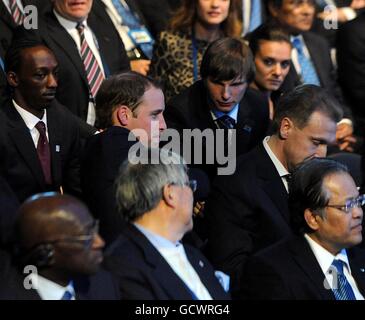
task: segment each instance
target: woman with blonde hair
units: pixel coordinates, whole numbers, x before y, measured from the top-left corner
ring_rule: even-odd
[[[239,13],[239,0],[183,0],[182,4],[171,19],[168,30],[162,32],[155,44],[150,73],[151,76],[162,83],[164,87],[167,101],[200,78],[198,72],[204,51],[211,42],[222,37],[239,37],[242,29],[242,25],[238,17]]]

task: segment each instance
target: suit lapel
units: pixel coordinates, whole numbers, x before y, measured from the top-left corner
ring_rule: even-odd
[[[43,173],[36,150],[34,143],[28,129],[25,124],[21,117],[13,106],[9,104],[5,107],[9,116],[9,124],[12,128],[9,130],[9,134],[25,163],[33,174],[40,186],[43,188],[45,187],[45,183]]]
[[[259,151],[256,158],[258,162],[257,169],[257,174],[261,182],[262,188],[266,194],[271,200],[286,221],[289,222],[289,215],[287,202],[288,198],[288,194],[282,181],[274,165],[262,144],[259,144]]]
[[[365,297],[365,258],[363,250],[360,250],[361,254],[359,254],[358,250],[354,249],[351,249],[347,250],[348,255],[351,269],[351,272],[355,280],[359,290],[361,294]]]
[[[60,123],[56,113],[55,112],[55,107],[56,107],[53,103],[47,110],[47,121],[49,141],[51,156],[52,179],[55,186],[58,186],[58,182],[62,180],[62,176],[61,167],[62,169],[61,152],[62,145],[61,143],[62,139],[61,138],[61,132],[60,128],[62,128],[62,124]]]
[[[61,47],[63,52],[67,55],[74,65],[75,69],[79,72],[82,78],[86,85],[88,85],[85,69],[75,42],[65,29],[60,25],[56,17],[53,12],[49,12],[47,16],[47,21],[48,33],[54,42],[60,47]]]
[[[293,254],[293,259],[297,262],[299,267],[306,275],[310,281],[316,288],[316,293],[321,296],[321,299],[326,300],[333,300],[335,299],[331,289],[325,289],[324,284],[325,276],[322,271],[319,264],[316,259],[309,245],[303,236],[295,238],[289,244],[289,248]]]
[[[124,234],[141,249],[144,253],[145,258],[147,263],[151,265],[154,269],[155,279],[158,279],[159,285],[161,285],[167,294],[172,299],[182,299],[191,300],[192,296],[186,285],[184,283],[177,275],[162,256],[160,254],[143,234],[135,227],[132,225],[125,228]]]

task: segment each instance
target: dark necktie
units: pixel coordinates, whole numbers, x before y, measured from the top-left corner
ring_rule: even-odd
[[[24,20],[24,16],[22,12],[20,10],[16,1],[17,0],[9,0],[9,4],[10,10],[12,14],[13,19],[15,23],[15,24],[20,25],[22,24]]]
[[[42,168],[46,184],[50,185],[52,184],[51,169],[51,162],[50,149],[48,141],[46,134],[46,130],[45,123],[41,121],[39,121],[35,126],[37,130],[38,130],[40,135],[38,141],[37,148],[37,152]]]
[[[227,115],[223,115],[225,116],[222,116],[216,120],[219,128],[222,129],[234,129],[236,124],[234,119]]]
[[[333,288],[333,292],[335,296],[336,300],[356,300],[356,298],[352,289],[343,272],[343,267],[344,263],[343,261],[334,259],[331,266],[333,266],[336,270],[336,274],[334,274],[335,277],[337,273],[337,288]]]
[[[81,49],[80,51],[82,60],[84,65],[89,87],[90,92],[93,99],[94,100],[98,90],[100,88],[101,84],[104,79],[104,75],[95,57],[86,40],[84,33],[85,26],[81,23],[77,24],[77,29],[79,33],[81,44]]]
[[[62,300],[72,300],[73,296],[73,294],[69,291],[67,289],[61,299]]]

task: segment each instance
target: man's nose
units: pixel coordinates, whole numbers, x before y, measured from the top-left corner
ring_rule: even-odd
[[[96,234],[95,235],[93,239],[92,245],[92,249],[100,249],[104,247],[105,246],[105,242],[98,233]]]

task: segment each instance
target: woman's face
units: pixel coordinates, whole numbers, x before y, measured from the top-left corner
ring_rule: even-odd
[[[228,16],[229,12],[230,0],[198,0],[197,5],[197,14],[199,21],[206,25],[218,25],[222,23]]]

